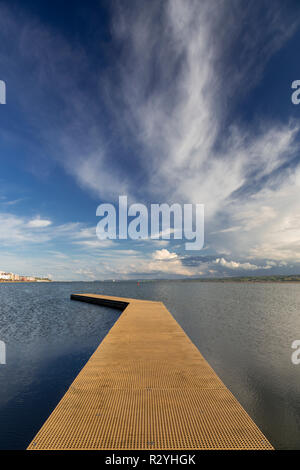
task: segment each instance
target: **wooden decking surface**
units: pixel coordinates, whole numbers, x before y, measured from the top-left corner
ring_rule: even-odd
[[[272,449],[271,445],[246,412],[218,377],[167,309],[163,303],[90,294],[71,296],[79,300],[108,305],[125,310],[84,367],[28,447],[29,450],[50,449],[91,449],[122,450],[137,449],[158,450],[229,449]]]

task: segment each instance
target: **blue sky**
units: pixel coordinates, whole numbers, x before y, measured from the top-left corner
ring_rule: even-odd
[[[291,103],[292,82],[300,78],[298,54],[300,43],[300,5],[298,1],[188,0],[52,2],[0,0],[0,77],[7,85],[7,104],[0,107],[0,270],[39,276],[48,275],[57,280],[199,277],[300,273],[300,207],[299,126],[300,108]],[[119,195],[127,195],[130,201],[142,203],[205,203],[205,247],[198,252],[187,252],[180,240],[97,240],[96,235],[96,207],[103,202],[117,203]]]

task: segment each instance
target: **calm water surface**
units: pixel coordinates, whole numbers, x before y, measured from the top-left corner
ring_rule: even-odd
[[[207,283],[184,281],[157,281],[153,282],[119,282],[28,284],[0,284],[0,340],[5,341],[7,348],[7,365],[0,365],[0,449],[24,449],[36,433],[92,353],[120,315],[119,311],[68,300],[71,293],[87,292],[163,301],[223,381],[230,389],[275,447],[282,449],[300,449],[300,367],[291,363],[291,341],[300,338],[300,284],[267,284]]]

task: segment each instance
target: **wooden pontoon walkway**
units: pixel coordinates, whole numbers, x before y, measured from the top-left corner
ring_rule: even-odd
[[[145,449],[149,450],[238,449],[272,449],[271,445],[246,412],[218,377],[166,308],[163,303],[90,294],[71,295],[72,299],[100,304],[124,310],[120,317],[81,371],[28,448],[32,450],[45,449],[93,449],[122,450]]]

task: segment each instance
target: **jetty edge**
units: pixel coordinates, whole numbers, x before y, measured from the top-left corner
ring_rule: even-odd
[[[162,302],[151,301],[92,294],[72,294],[71,299],[119,309],[123,312],[71,385],[52,413],[29,445],[27,450],[217,450],[273,450],[272,446],[241,405],[216,374]]]

